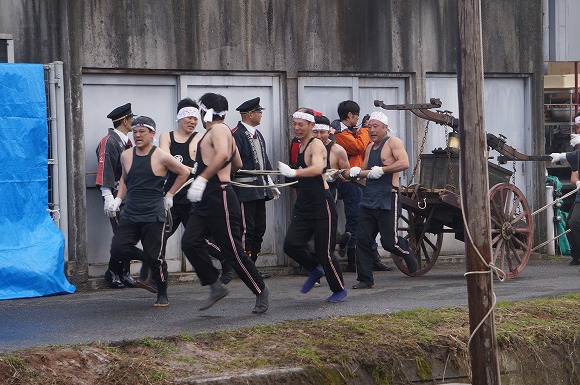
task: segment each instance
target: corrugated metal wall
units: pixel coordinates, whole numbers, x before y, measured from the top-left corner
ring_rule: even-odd
[[[53,1],[31,0],[19,2],[0,0],[0,32],[14,35],[15,61],[45,63],[60,60],[64,62],[67,105],[67,162],[69,166],[70,261],[77,264],[78,283],[86,279],[86,228],[85,161],[82,82],[82,73],[189,73],[200,75],[268,74],[274,72],[282,75],[282,99],[286,112],[298,106],[298,78],[308,76],[330,76],[343,75],[367,77],[403,76],[406,80],[408,102],[425,100],[426,78],[434,74],[454,74],[456,67],[456,11],[454,2],[439,0],[422,1],[418,0],[291,0],[287,1],[265,0],[145,0],[139,1],[119,0]],[[542,0],[497,0],[482,3],[484,54],[484,71],[493,75],[524,74],[530,81],[530,131],[532,135],[531,151],[539,153],[543,147],[542,107]],[[415,139],[424,124],[411,117],[407,130]],[[528,198],[532,202],[541,200],[538,193],[532,192]],[[532,172],[539,181],[544,173],[538,168]]]

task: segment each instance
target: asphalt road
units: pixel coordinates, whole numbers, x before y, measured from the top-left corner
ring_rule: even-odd
[[[154,308],[155,295],[141,289],[101,290],[78,292],[74,294],[30,299],[0,301],[0,352],[7,352],[24,348],[61,344],[72,344],[92,342],[112,342],[150,337],[158,337],[238,328],[246,326],[270,324],[299,319],[314,319],[341,315],[384,314],[406,309],[467,306],[466,282],[463,275],[464,264],[438,264],[423,277],[409,278],[396,270],[391,272],[375,272],[375,289],[350,290],[345,302],[334,304],[324,302],[331,292],[325,282],[307,294],[301,294],[299,290],[304,280],[302,276],[273,277],[266,280],[270,290],[270,310],[262,315],[251,314],[256,299],[238,278],[229,284],[232,293],[209,310],[202,312],[197,310],[209,290],[193,282],[172,285],[169,289],[170,306],[166,308]],[[509,301],[545,297],[551,297],[580,292],[580,273],[577,266],[569,266],[568,258],[555,261],[532,260],[517,278],[504,282],[494,281],[494,288],[498,301]],[[357,281],[355,273],[344,273],[348,289]]]

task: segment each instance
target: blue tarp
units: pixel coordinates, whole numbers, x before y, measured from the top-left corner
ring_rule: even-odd
[[[47,211],[48,203],[48,137],[47,112],[43,65],[33,64],[0,64],[0,299],[8,299],[34,297],[75,292],[75,287],[68,282],[64,273],[64,236],[58,229]]]

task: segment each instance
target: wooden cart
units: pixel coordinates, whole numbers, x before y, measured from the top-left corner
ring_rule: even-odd
[[[459,195],[455,186],[459,186],[457,181],[449,183],[437,176],[448,175],[444,169],[438,171],[433,168],[439,163],[444,163],[439,153],[421,155],[421,183],[401,188],[400,197],[402,208],[399,230],[404,232],[419,262],[419,269],[411,274],[403,260],[393,255],[394,264],[406,275],[421,276],[433,267],[440,253],[445,232],[454,234],[456,240],[465,241],[463,212]],[[512,172],[489,162],[489,184],[491,188],[489,194],[491,222],[492,250],[492,262],[504,271],[508,278],[513,278],[524,269],[531,253],[533,236],[533,227],[532,216],[527,202],[522,192],[514,185],[509,182]],[[452,154],[449,158],[451,167],[455,170],[455,175],[459,175],[457,154]]]
[[[440,253],[445,232],[453,234],[460,242],[465,240],[463,211],[459,194],[459,156],[457,151],[449,147],[449,139],[447,149],[434,150],[432,154],[420,154],[420,182],[400,189],[400,198],[402,209],[399,230],[404,233],[419,262],[419,269],[413,273],[409,272],[405,263],[401,258],[393,255],[393,259],[397,267],[404,273],[411,276],[421,276],[433,267]],[[489,193],[492,245],[492,262],[506,273],[507,278],[515,278],[524,268],[532,251],[533,231],[532,214],[523,193],[510,180],[512,172],[498,165],[488,162],[490,189]],[[454,130],[458,128],[458,120],[448,111],[429,111],[429,109],[441,107],[441,100],[432,98],[429,104],[384,105],[382,101],[375,100],[375,106],[390,110],[409,110],[417,116],[436,123],[447,126]],[[530,156],[523,154],[506,144],[505,138],[487,133],[487,145],[501,154],[498,159],[501,164],[510,161],[550,161],[550,156]]]

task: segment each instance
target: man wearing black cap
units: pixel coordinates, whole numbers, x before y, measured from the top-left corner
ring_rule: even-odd
[[[266,207],[265,202],[272,199],[277,199],[280,195],[280,191],[275,187],[266,187],[274,184],[268,175],[257,175],[237,172],[233,178],[233,182],[256,186],[265,186],[261,188],[237,187],[234,183],[234,190],[239,200],[243,216],[242,229],[242,241],[246,252],[255,263],[261,250],[261,246],[266,229]],[[232,131],[233,136],[242,160],[242,170],[272,170],[266,151],[266,147],[264,138],[257,128],[261,121],[264,108],[260,106],[260,98],[256,97],[241,104],[236,110],[240,112],[242,119]],[[261,272],[263,278],[268,278],[269,274]]]
[[[157,292],[157,300],[153,306],[160,307],[165,307],[169,305],[167,293],[168,276],[167,267],[162,251],[163,239],[165,233],[166,213],[173,205],[173,197],[190,175],[190,170],[167,152],[159,149],[152,144],[156,129],[155,122],[150,117],[140,116],[133,120],[132,125],[135,148],[125,151],[121,154],[122,175],[120,180],[118,194],[107,208],[109,215],[114,215],[119,209],[121,202],[125,200],[125,207],[119,216],[120,220],[115,230],[111,246],[111,254],[116,258],[122,260],[130,259],[136,244],[140,241],[143,245],[146,265],[151,268],[151,277],[156,286],[155,291],[139,280],[138,285],[148,290]],[[176,176],[174,181],[164,197],[164,186],[168,171],[173,172]]]
[[[104,211],[107,215],[107,206],[112,203],[116,195],[118,184],[121,177],[122,171],[120,160],[121,153],[127,148],[131,148],[132,144],[127,134],[131,131],[131,123],[134,116],[131,109],[131,102],[116,108],[107,115],[107,118],[112,120],[113,128],[109,128],[108,133],[100,142],[96,150],[98,165],[96,181],[96,185],[101,191],[102,196],[104,200]],[[105,274],[105,280],[111,288],[135,287],[135,282],[130,274],[130,261],[123,263],[116,259],[111,255],[108,269]],[[139,259],[143,259],[143,251],[135,247],[134,254],[134,258]],[[118,223],[118,219],[116,215],[110,218],[109,217],[113,232]]]

